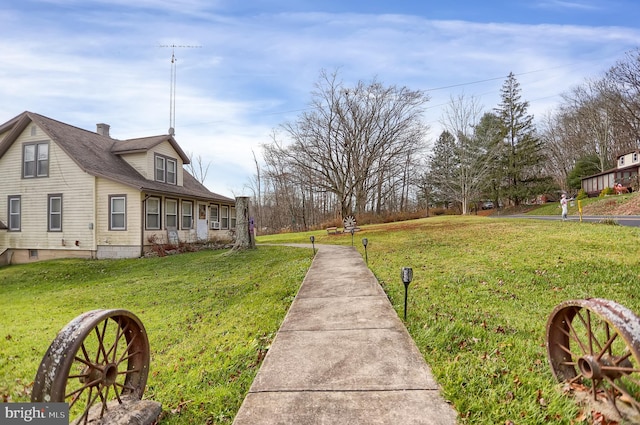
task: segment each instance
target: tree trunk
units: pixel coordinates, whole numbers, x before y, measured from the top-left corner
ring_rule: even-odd
[[[233,250],[255,249],[255,240],[253,230],[253,220],[250,216],[250,208],[249,197],[236,197],[236,241],[234,245]]]

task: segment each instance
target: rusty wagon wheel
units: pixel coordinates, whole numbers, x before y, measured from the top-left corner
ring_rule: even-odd
[[[132,313],[126,310],[113,309],[111,310],[95,310],[84,313],[74,319],[59,332],[43,358],[36,375],[31,398],[32,402],[68,402],[70,407],[70,419],[75,419],[75,423],[87,423],[90,411],[99,409],[99,417],[103,417],[109,401],[117,400],[118,404],[128,399],[141,399],[145,388],[149,369],[150,351],[147,334],[140,320]]]
[[[609,300],[593,298],[591,299],[566,301],[558,305],[551,314],[547,324],[547,347],[548,357],[553,374],[560,381],[585,386],[595,401],[604,395],[622,417],[627,416],[623,412],[640,413],[640,318],[624,306]]]

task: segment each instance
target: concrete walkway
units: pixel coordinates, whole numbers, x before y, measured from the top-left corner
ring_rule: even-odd
[[[376,279],[354,247],[318,246],[318,251],[298,293],[234,421],[234,425],[309,424],[347,424],[351,425],[396,424],[419,424],[450,425],[456,423],[456,412],[440,397],[439,388],[423,358]]]

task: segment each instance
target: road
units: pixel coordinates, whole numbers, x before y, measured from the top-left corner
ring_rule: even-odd
[[[617,215],[615,216],[605,215],[599,216],[583,216],[581,221],[596,223],[605,220],[612,220],[621,225],[633,227],[640,227],[640,216],[634,215],[633,216],[627,215]],[[521,215],[510,215],[508,216],[499,216],[502,217],[536,219],[547,220],[561,220],[561,215],[545,216]],[[580,220],[579,216],[569,216],[568,221],[579,222]]]

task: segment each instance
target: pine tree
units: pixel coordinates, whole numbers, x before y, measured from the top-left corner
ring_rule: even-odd
[[[537,137],[533,121],[533,115],[528,114],[529,103],[522,100],[520,86],[513,73],[510,73],[501,89],[501,102],[495,112],[500,120],[503,144],[505,148],[501,160],[504,178],[502,182],[503,192],[513,205],[520,205],[522,201],[529,199],[545,191],[550,184],[549,179],[540,176],[541,165],[544,160],[541,140]]]

